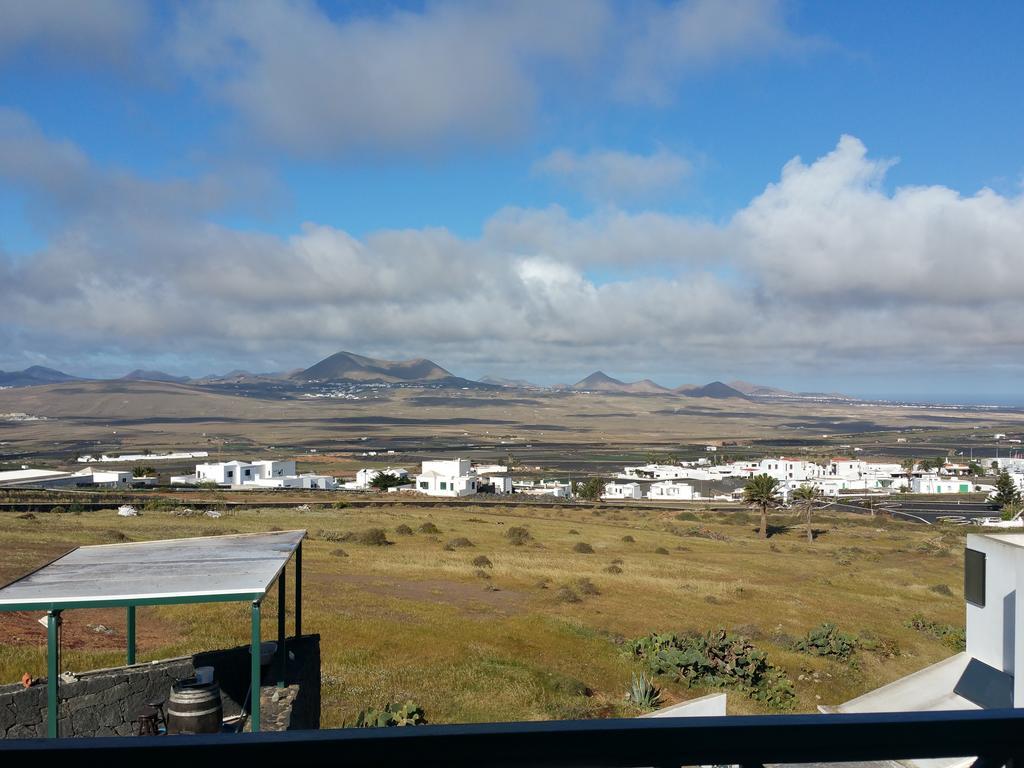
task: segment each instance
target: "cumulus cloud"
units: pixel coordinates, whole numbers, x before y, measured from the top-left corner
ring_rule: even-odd
[[[358,16],[336,21],[311,2],[226,2],[187,8],[180,16],[174,47],[177,60],[215,96],[233,106],[265,136],[288,148],[308,153],[322,153],[369,146],[418,149],[459,139],[500,140],[516,134],[531,121],[540,97],[537,68],[578,65],[594,56],[608,23],[608,10],[603,1],[570,0],[554,3],[528,1],[514,3],[430,4],[421,14],[397,9],[380,16]]]
[[[623,66],[612,84],[615,95],[625,101],[663,105],[673,101],[680,81],[686,76],[718,64],[771,55],[790,55],[817,45],[815,41],[797,36],[788,27],[782,5],[778,0],[691,0],[666,5],[650,4],[645,14],[634,17],[632,34],[626,37],[622,48]]]
[[[135,49],[149,22],[148,8],[144,3],[133,0],[94,0],[70,3],[59,0],[0,0],[0,61],[16,53],[35,48],[43,50],[56,59],[72,59],[78,63],[126,66],[133,60],[137,53]]]
[[[303,155],[326,155],[372,149],[423,151],[465,142],[501,142],[524,134],[549,102],[566,98],[615,98],[663,105],[673,101],[683,76],[755,55],[773,55],[799,48],[804,42],[790,30],[775,0],[689,0],[620,4],[607,0],[581,0],[457,3],[442,1],[429,3],[420,11],[386,9],[378,13],[331,16],[312,1],[252,2],[228,0],[219,3],[187,6],[178,15],[171,48],[175,62],[213,98],[230,106],[260,137]],[[637,183],[654,181],[654,169],[640,167],[640,158],[608,156],[588,158],[590,163],[619,163],[638,176]],[[673,178],[685,172],[680,159],[661,155],[653,162]]]
[[[839,371],[917,366],[919,371],[986,370],[995,363],[1012,368],[1021,359],[1024,331],[1011,320],[1024,286],[1024,197],[1005,197],[986,189],[968,196],[942,186],[885,188],[888,160],[872,159],[857,138],[842,137],[833,151],[811,162],[792,159],[773,183],[728,221],[715,223],[678,215],[603,210],[577,219],[561,209],[499,211],[484,225],[480,238],[464,239],[444,229],[385,230],[363,238],[314,222],[288,237],[231,229],[166,194],[164,185],[94,165],[70,144],[34,135],[31,126],[7,116],[29,138],[20,149],[53,158],[102,187],[127,190],[147,200],[148,216],[132,225],[109,207],[88,208],[88,215],[71,216],[41,251],[17,258],[0,254],[0,327],[18,359],[0,360],[2,368],[47,355],[81,371],[99,351],[145,362],[158,350],[189,359],[199,372],[225,368],[303,365],[342,347],[397,356],[429,355],[458,372],[472,373],[499,357],[524,374],[559,379],[611,361],[632,370],[706,371],[711,374],[826,369]],[[0,159],[0,174],[21,179],[52,178],[44,158]],[[593,279],[595,268],[619,268],[616,279]],[[61,195],[62,185],[37,182],[40,188]]]
[[[579,189],[591,199],[601,201],[628,201],[648,199],[675,188],[692,172],[692,165],[687,159],[664,148],[647,155],[604,149],[582,154],[563,148],[555,150],[534,164],[534,172],[550,176]]]

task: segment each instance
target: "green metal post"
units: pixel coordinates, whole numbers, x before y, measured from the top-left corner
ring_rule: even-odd
[[[47,722],[48,738],[58,738],[59,704],[58,692],[59,682],[59,657],[61,610],[52,610],[47,612],[47,634],[48,644],[47,667]]]
[[[295,557],[295,597],[294,616],[295,632],[296,637],[302,636],[302,543],[300,542],[296,548]]]
[[[281,570],[278,582],[278,603],[277,607],[278,641],[278,675],[277,688],[285,688],[287,652],[286,644],[286,567]]]
[[[260,620],[260,601],[253,601],[251,612],[251,685],[250,708],[250,719],[252,732],[258,732],[260,728],[260,696],[261,684],[260,647],[261,643]]]
[[[136,607],[132,605],[127,606],[126,629],[127,664],[132,665],[136,663]]]

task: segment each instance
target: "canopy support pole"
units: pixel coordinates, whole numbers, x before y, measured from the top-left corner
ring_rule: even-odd
[[[59,665],[61,610],[49,610],[47,614],[47,728],[48,738],[58,738],[59,704],[58,690],[59,684]]]
[[[260,601],[252,601],[251,614],[251,681],[250,714],[251,732],[258,732],[260,728],[261,680],[261,652]]]
[[[287,661],[286,638],[286,577],[287,567],[281,569],[278,581],[277,625],[278,633],[278,673],[277,688],[286,688],[286,665]]]
[[[295,603],[294,612],[295,636],[299,638],[302,634],[302,545],[301,540],[295,551]]]
[[[126,664],[131,665],[136,664],[136,607],[132,605],[127,606],[126,627]]]

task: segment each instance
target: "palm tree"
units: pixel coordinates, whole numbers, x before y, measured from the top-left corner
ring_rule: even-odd
[[[913,474],[917,464],[916,459],[911,457],[903,461],[901,465],[907,478],[907,487],[906,492],[911,492],[912,484]]]
[[[814,538],[811,523],[811,517],[813,508],[822,495],[820,489],[812,485],[804,484],[793,491],[793,499],[802,510],[806,512],[807,526],[807,538],[809,543],[813,542]]]
[[[750,478],[743,489],[743,502],[750,506],[759,508],[761,513],[760,530],[760,538],[767,539],[767,509],[777,506],[780,500],[778,493],[779,480],[767,474],[760,474]]]

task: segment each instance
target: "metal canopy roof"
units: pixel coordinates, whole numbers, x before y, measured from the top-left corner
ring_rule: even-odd
[[[73,608],[258,600],[263,597],[306,535],[304,530],[216,536],[79,547],[48,564],[0,589],[0,611],[23,610],[58,610]]]

